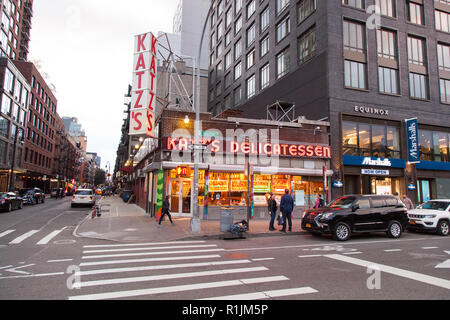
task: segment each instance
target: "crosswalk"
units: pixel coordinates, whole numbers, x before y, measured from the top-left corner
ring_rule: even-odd
[[[261,261],[257,261],[249,259],[229,259],[226,255],[226,251],[215,244],[209,244],[204,241],[172,242],[99,245],[84,246],[78,271],[73,275],[76,280],[68,300],[97,300],[120,299],[161,299],[163,294],[167,298],[175,297],[184,299],[213,300],[250,300],[286,297],[293,298],[319,292],[311,287],[290,287],[290,279],[283,274],[273,274],[268,266],[261,265]]]
[[[47,245],[65,230],[67,228],[60,228],[62,229],[53,230],[50,232],[47,230],[31,230],[24,232],[13,229],[4,231],[0,233],[0,245],[18,245],[26,243],[30,243],[39,246]]]

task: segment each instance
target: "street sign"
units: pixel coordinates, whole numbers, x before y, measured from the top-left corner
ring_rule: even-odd
[[[191,150],[206,150],[207,148],[207,146],[201,145],[190,145],[189,148]]]

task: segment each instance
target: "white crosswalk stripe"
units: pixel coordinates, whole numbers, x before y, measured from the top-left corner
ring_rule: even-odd
[[[73,285],[76,295],[69,296],[68,300],[97,300],[118,299],[140,297],[156,298],[155,295],[168,294],[186,295],[189,300],[191,295],[209,300],[220,299],[262,299],[302,295],[316,293],[316,290],[307,286],[297,288],[281,287],[289,283],[289,278],[281,274],[273,274],[268,266],[257,265],[263,261],[270,261],[274,258],[256,259],[228,259],[224,249],[214,244],[209,244],[204,241],[168,242],[125,244],[97,245],[83,246],[83,253],[79,271],[75,272],[74,276],[77,280]],[[223,294],[231,292],[224,288],[232,288],[233,295],[229,296]],[[215,295],[219,297],[208,298]],[[265,288],[256,290],[261,287]]]
[[[47,244],[65,230],[65,228],[52,231],[47,234],[45,233],[49,231],[41,230],[31,230],[21,234],[15,230],[7,230],[1,233],[0,234],[0,240],[2,237],[4,241],[8,241],[6,237],[7,235],[17,236],[10,241],[5,243],[12,245],[18,245],[27,242],[31,241],[35,238],[39,239],[35,244],[38,245],[45,245]],[[21,235],[18,236],[12,233],[17,233]],[[41,239],[38,238],[39,234],[42,238]]]

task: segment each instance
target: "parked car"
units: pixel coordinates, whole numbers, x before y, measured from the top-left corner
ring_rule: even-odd
[[[417,231],[427,231],[436,233],[442,236],[449,236],[450,214],[450,200],[446,199],[444,200],[433,200],[425,202],[416,209],[408,211],[409,224],[407,225],[408,230]]]
[[[21,197],[17,194],[13,192],[8,192],[10,193],[0,193],[0,208],[2,211],[11,212],[12,210],[16,210],[24,208],[23,207],[23,201]]]
[[[86,206],[90,206],[90,207],[94,206],[96,201],[94,191],[91,189],[78,189],[75,193],[72,198],[71,205],[72,208],[76,206],[80,206],[81,205]]]
[[[53,188],[50,194],[51,198],[56,198],[59,194],[59,197],[65,197],[66,195],[66,193],[64,189],[62,188],[55,188],[54,190]]]
[[[46,202],[45,201],[45,195],[43,191],[41,189],[37,188],[32,188],[34,189],[21,189],[18,194],[22,197],[24,205],[25,204],[33,204],[33,205]]]
[[[317,209],[313,209],[306,211],[302,220],[302,228],[307,231],[317,234],[331,234],[335,240],[344,241],[350,239],[352,233],[386,232],[389,237],[394,238],[400,238],[408,223],[407,209],[398,197],[392,196],[355,195],[345,196],[334,201],[326,207]]]

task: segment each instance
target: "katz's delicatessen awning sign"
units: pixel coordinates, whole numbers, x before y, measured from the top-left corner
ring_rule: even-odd
[[[129,135],[142,135],[154,137],[154,133],[155,121],[154,116],[156,100],[157,68],[157,38],[151,33],[147,33],[135,36],[134,47],[134,51],[133,72],[130,123]]]

